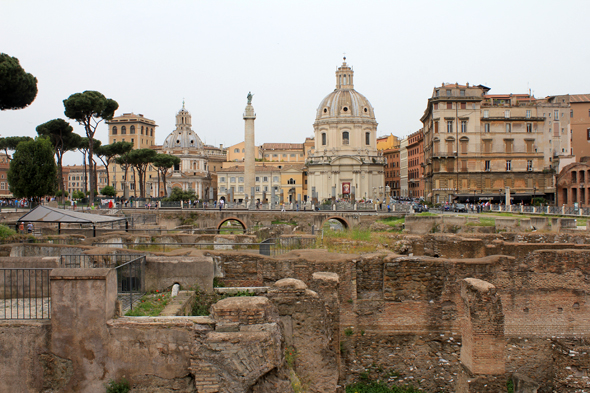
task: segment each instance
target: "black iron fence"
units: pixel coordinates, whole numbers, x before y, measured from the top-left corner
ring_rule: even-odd
[[[138,258],[138,255],[130,254],[67,254],[60,257],[60,268],[115,268],[121,265]]]
[[[50,281],[49,276],[52,269],[42,268],[29,269],[21,268],[5,268],[0,270],[0,320],[5,319],[49,319],[51,315]]]
[[[117,279],[118,300],[123,303],[121,307],[125,310],[129,309],[132,310],[134,302],[139,300],[145,293],[145,271],[146,259],[144,255],[133,259],[116,267]]]
[[[145,268],[146,262],[145,255],[123,254],[74,254],[70,255],[62,255],[60,259],[60,268],[115,268],[117,275],[117,290],[118,298],[121,303],[124,310],[133,309],[133,303],[141,298],[145,292]]]

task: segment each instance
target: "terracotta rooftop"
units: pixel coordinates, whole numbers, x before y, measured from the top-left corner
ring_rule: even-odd
[[[590,94],[577,94],[575,95],[570,95],[570,102],[590,102]]]

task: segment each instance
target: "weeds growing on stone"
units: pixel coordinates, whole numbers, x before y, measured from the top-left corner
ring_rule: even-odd
[[[404,386],[403,387],[397,386],[388,387],[385,383],[381,382],[374,381],[372,382],[359,382],[346,386],[346,393],[423,393],[423,390],[417,389],[410,385]]]
[[[108,384],[106,386],[106,393],[127,393],[129,392],[131,388],[129,382],[124,378],[123,377],[120,381],[110,380]]]

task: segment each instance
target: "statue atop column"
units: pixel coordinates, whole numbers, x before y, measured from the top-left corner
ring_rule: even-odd
[[[248,100],[247,104],[250,105],[251,105],[252,101],[253,95],[250,91],[247,96],[247,100]]]

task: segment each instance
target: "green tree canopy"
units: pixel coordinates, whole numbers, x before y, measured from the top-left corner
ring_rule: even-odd
[[[91,167],[91,173],[95,172],[92,163],[92,159],[94,155],[94,136],[97,128],[101,121],[112,119],[114,113],[118,108],[118,103],[111,99],[106,98],[102,93],[95,91],[85,91],[82,93],[75,93],[63,101],[65,109],[65,114],[68,118],[76,120],[80,124],[84,126],[89,143],[89,163]],[[94,176],[90,176],[90,200],[94,200],[94,190],[96,186]]]
[[[10,190],[16,198],[31,198],[38,199],[44,196],[50,195],[54,195],[55,189],[57,170],[54,155],[53,148],[48,138],[39,137],[34,140],[22,142],[18,145],[10,164],[9,170],[7,176]]]
[[[0,138],[0,149],[4,151],[7,157],[10,158],[8,154],[8,150],[15,151],[19,143],[23,141],[28,141],[32,140],[32,138],[27,136],[17,136],[13,137],[10,137]]]
[[[182,189],[178,187],[174,187],[169,197],[164,199],[167,201],[183,201],[194,200],[198,198],[198,196],[196,195],[194,190],[190,189],[186,191],[183,191]]]
[[[116,191],[114,187],[109,185],[106,186],[100,190],[100,194],[103,195],[114,197],[116,196]]]
[[[166,154],[157,154],[154,158],[152,162],[153,166],[157,168],[159,175],[161,176],[165,191],[167,188],[166,181],[166,177],[168,170],[176,165],[180,165],[180,158],[172,155]],[[159,195],[159,182],[158,184],[158,197]]]
[[[58,172],[57,177],[58,187],[59,191],[64,189],[62,171],[62,160],[63,156],[66,151],[75,150],[79,144],[79,136],[73,133],[73,128],[67,122],[62,119],[54,119],[40,125],[36,129],[38,135],[48,137],[52,143],[57,160]]]
[[[112,161],[115,157],[123,155],[127,153],[133,149],[133,144],[130,142],[114,142],[113,144],[100,146],[95,149],[95,154],[102,162],[106,169],[107,179],[107,184],[111,185],[110,184],[110,179],[109,166]]]
[[[4,53],[0,53],[0,110],[7,110],[20,109],[24,108],[32,103],[36,97],[37,93],[37,79],[32,75],[26,72],[21,66],[18,59],[10,56]]]
[[[137,170],[139,179],[140,189],[140,197],[145,198],[145,178],[147,170],[148,165],[152,162],[155,157],[157,153],[153,149],[144,148],[130,151],[127,155],[130,163]]]

